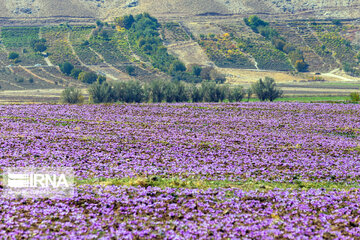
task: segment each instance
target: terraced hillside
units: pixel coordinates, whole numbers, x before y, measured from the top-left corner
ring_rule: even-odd
[[[282,76],[278,81],[298,82],[318,80],[357,81],[360,75],[360,45],[359,36],[360,24],[353,21],[337,20],[309,20],[268,21],[267,31],[277,32],[277,39],[270,38],[264,34],[264,30],[256,31],[241,18],[230,16],[212,16],[183,19],[166,20],[161,17],[159,21],[149,15],[143,14],[145,20],[138,19],[137,27],[124,28],[118,20],[111,22],[96,21],[91,24],[71,24],[67,23],[42,26],[14,26],[1,28],[0,59],[0,85],[2,90],[59,89],[74,85],[86,88],[85,84],[72,75],[66,75],[60,71],[59,65],[65,62],[69,62],[74,65],[76,71],[89,71],[105,76],[110,81],[115,81],[136,79],[145,82],[161,78],[170,78],[192,82],[201,82],[200,76],[193,76],[192,69],[196,64],[204,68],[212,68],[226,76],[228,83],[248,84],[260,76]],[[299,70],[295,60],[302,59],[308,66],[307,70]],[[46,45],[44,50],[39,51],[33,46],[42,41]],[[177,74],[177,68],[184,69]],[[10,54],[18,56],[11,59]]]

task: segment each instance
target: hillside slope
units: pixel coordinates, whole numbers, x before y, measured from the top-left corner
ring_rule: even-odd
[[[106,18],[110,19],[116,16],[131,13],[148,12],[156,16],[177,15],[177,16],[203,14],[209,13],[228,14],[250,14],[254,13],[279,14],[286,16],[290,18],[292,14],[308,16],[311,14],[314,17],[321,17],[356,18],[360,17],[360,0],[330,0],[326,1],[320,0],[275,0],[271,1],[265,0],[254,1],[250,0],[0,0],[0,13],[2,17],[20,17],[18,18],[63,16],[76,17],[89,17]]]

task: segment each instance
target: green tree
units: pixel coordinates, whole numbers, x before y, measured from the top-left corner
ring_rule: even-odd
[[[202,102],[203,100],[203,94],[201,90],[202,89],[200,89],[195,85],[193,85],[191,95],[192,102]]]
[[[37,52],[42,52],[46,51],[47,47],[45,44],[41,43],[37,43],[34,47],[34,50]]]
[[[117,25],[126,29],[130,29],[135,21],[134,17],[132,16],[134,15],[127,15],[125,16],[116,18],[115,21]]]
[[[306,72],[308,67],[308,64],[303,60],[297,60],[295,63],[295,67],[298,72]]]
[[[253,93],[253,91],[251,87],[246,90],[247,98],[247,102],[249,102],[251,97]]]
[[[72,70],[74,69],[74,67],[71,63],[67,62],[63,62],[65,63],[59,64],[59,65],[61,72],[62,72],[67,75],[70,75]]]
[[[99,77],[93,72],[81,72],[78,77],[78,78],[81,82],[91,84],[97,81],[97,77]]]
[[[36,39],[31,41],[30,45],[34,50],[36,52],[44,52],[47,48],[46,43],[46,39],[42,38],[43,39]]]
[[[74,78],[74,79],[78,79],[79,74],[83,71],[81,69],[73,68],[71,71],[70,76]]]
[[[334,25],[341,26],[342,24],[340,19],[332,19],[331,21]]]
[[[284,51],[284,46],[285,48],[286,42],[284,40],[277,38],[276,38],[272,40],[272,42],[275,47],[276,48],[281,51]]]
[[[243,88],[244,87],[238,86],[234,87],[230,92],[229,101],[241,102],[245,95],[245,92]]]
[[[192,74],[198,77],[201,75],[202,70],[201,66],[197,65],[193,65],[195,66],[192,66]]]
[[[173,62],[170,66],[170,73],[182,72],[186,71],[186,68],[184,64],[180,61],[177,60]]]
[[[128,81],[126,84],[126,90],[125,101],[130,103],[134,102],[139,103],[143,101],[145,97],[144,89],[139,81]]]
[[[203,97],[203,100],[206,102],[218,102],[220,99],[218,94],[220,93],[217,91],[217,87],[216,83],[212,82],[203,82],[201,85],[201,89]]]
[[[106,82],[104,82],[101,84],[94,82],[88,89],[88,90],[91,102],[96,103],[105,103],[112,102],[113,98],[112,98],[114,94],[113,94],[111,86]]]
[[[106,76],[102,75],[98,75],[97,78],[96,83],[97,81],[100,85],[101,84],[106,81]]]
[[[19,58],[19,54],[15,52],[10,52],[8,56],[8,57],[10,60],[14,60]]]
[[[150,83],[150,93],[152,98],[152,102],[162,102],[164,99],[165,101],[164,81],[160,80],[159,80],[155,80]]]
[[[63,103],[75,104],[82,103],[83,103],[84,99],[83,95],[82,94],[81,90],[73,87],[69,87],[64,90],[63,91],[61,95],[61,99]]]
[[[134,76],[135,74],[135,67],[133,66],[126,66],[126,73],[131,76]]]
[[[97,27],[101,28],[102,27],[104,26],[103,22],[101,20],[97,19],[96,22]]]
[[[283,93],[282,90],[278,89],[276,86],[275,80],[271,78],[267,77],[265,77],[265,80],[259,79],[259,81],[253,84],[252,85],[252,92],[254,92],[261,101],[267,101],[265,100],[273,101],[277,98],[281,97]]]

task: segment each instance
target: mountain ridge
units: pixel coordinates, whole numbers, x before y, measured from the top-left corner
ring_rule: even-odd
[[[260,14],[281,15],[285,18],[292,18],[292,15],[308,17],[310,14],[314,18],[326,18],[330,17],[343,18],[360,18],[360,0],[332,0],[328,1],[316,0],[309,1],[301,0],[277,0],[271,1],[262,0],[258,1],[220,0],[117,0],[35,0],[0,0],[0,13],[2,17],[15,18],[34,18],[63,16],[76,17],[90,17],[111,20],[115,17],[131,13],[134,14],[144,12],[148,12],[156,17],[173,16],[191,16],[208,13],[227,14],[251,14],[255,13]]]

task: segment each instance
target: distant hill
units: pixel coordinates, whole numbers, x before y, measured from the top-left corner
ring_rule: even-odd
[[[250,0],[0,0],[0,11],[1,17],[14,17],[23,18],[64,16],[75,17],[84,17],[111,18],[115,16],[131,13],[148,12],[155,16],[193,15],[200,14],[247,14],[258,13],[283,15],[289,18],[294,17],[293,14],[307,16],[311,15],[315,18],[337,17],[338,18],[356,18],[360,17],[360,0],[329,0],[325,1],[321,0],[275,0],[271,1],[265,0],[260,0],[256,1]]]
[[[88,87],[86,83],[79,81],[76,77],[62,73],[57,65],[67,62],[73,63],[77,71],[89,71],[105,76],[112,81],[136,79],[143,82],[149,82],[155,79],[169,79],[175,77],[169,69],[185,68],[186,72],[177,75],[177,80],[196,82],[201,78],[205,79],[211,72],[214,79],[218,77],[214,72],[225,74],[228,83],[248,84],[260,77],[271,76],[289,82],[303,82],[336,80],[357,81],[360,76],[360,0],[325,0],[274,0],[270,1],[202,0],[25,0],[0,0],[0,81],[1,91],[51,89],[59,90],[69,86]],[[147,33],[157,38],[151,39],[147,36],[137,37],[132,31],[115,26],[114,17],[147,12],[159,20],[159,24]],[[251,15],[257,15],[267,23],[266,29],[255,29],[243,20]],[[47,50],[41,53],[33,48],[32,41],[45,38]],[[201,76],[192,76],[194,65],[200,65],[206,72]],[[19,57],[14,59],[9,58],[10,53],[16,53]],[[300,71],[299,64],[309,65]],[[276,38],[265,35],[276,32]],[[104,23],[95,24],[96,19],[100,19]]]

